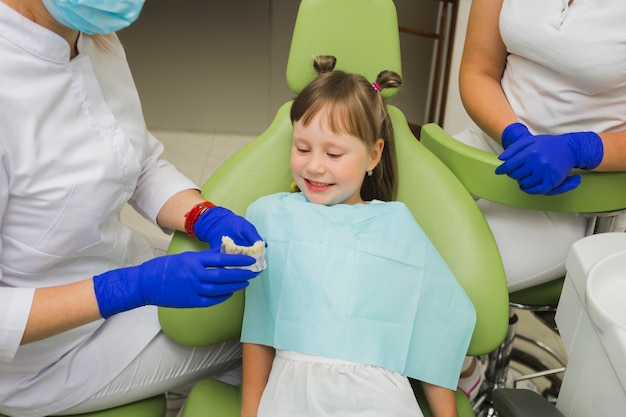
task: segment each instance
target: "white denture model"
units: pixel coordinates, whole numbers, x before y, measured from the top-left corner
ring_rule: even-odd
[[[226,236],[222,236],[221,253],[234,254],[242,254],[250,256],[256,259],[256,262],[252,265],[241,267],[243,269],[248,269],[254,272],[258,272],[262,271],[266,268],[265,253],[265,242],[260,240],[256,242],[251,246],[240,246],[235,243],[232,238]]]

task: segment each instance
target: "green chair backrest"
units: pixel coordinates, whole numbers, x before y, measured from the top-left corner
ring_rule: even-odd
[[[291,90],[297,94],[317,76],[313,67],[313,59],[320,55],[332,55],[338,59],[335,69],[362,74],[369,80],[373,82],[382,70],[391,70],[401,75],[403,70],[400,55],[400,43],[396,10],[392,0],[303,0],[300,5],[292,38],[286,73],[287,83]],[[382,94],[386,98],[396,94],[398,90],[386,89]]]
[[[596,213],[609,212],[626,208],[626,193],[622,191],[626,188],[626,172],[598,172],[579,170],[574,171],[582,176],[582,182],[577,188],[567,193],[551,196],[527,194],[519,189],[517,182],[505,175],[497,175],[493,172],[501,162],[494,154],[474,148],[455,139],[436,124],[432,123],[422,126],[420,141],[446,164],[455,174],[472,195],[499,203],[528,209],[559,212],[586,213]]]

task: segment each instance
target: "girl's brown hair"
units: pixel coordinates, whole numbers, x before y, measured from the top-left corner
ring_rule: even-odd
[[[401,77],[393,71],[382,71],[377,77],[374,83],[369,82],[364,76],[334,70],[336,59],[332,56],[317,56],[314,62],[314,67],[319,76],[303,89],[301,93],[295,98],[291,108],[291,122],[301,121],[306,126],[320,110],[325,109],[329,119],[328,124],[332,132],[348,134],[360,138],[371,151],[377,139],[382,138],[385,143],[380,163],[375,168],[372,175],[366,175],[361,188],[361,198],[366,201],[376,199],[384,201],[395,200],[398,185],[396,152],[391,121],[380,93],[383,88],[398,88],[401,84]]]

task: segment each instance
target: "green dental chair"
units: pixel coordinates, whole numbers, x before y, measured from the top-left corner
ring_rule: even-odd
[[[553,196],[527,194],[519,189],[517,182],[504,175],[497,175],[493,172],[501,162],[496,155],[469,146],[456,140],[435,123],[422,126],[420,141],[440,159],[457,177],[473,196],[508,205],[535,210],[559,212],[584,213],[592,219],[588,228],[588,234],[614,231],[616,216],[624,212],[626,205],[626,172],[596,172],[576,170],[582,177],[582,184],[570,192]],[[529,310],[540,318],[545,315],[551,319],[557,307],[563,284],[563,277],[552,281],[509,294],[511,310],[509,331],[503,344],[489,355],[485,379],[479,398],[478,416],[491,416],[494,410],[502,409],[501,417],[530,415],[545,416],[538,411],[552,408],[550,404],[542,405],[542,398],[521,390],[504,389],[510,361],[514,360],[536,372],[521,377],[548,376],[551,386],[542,394],[551,401],[556,401],[560,387],[560,376],[566,365],[566,359],[561,358],[544,344],[517,334],[515,327],[517,320],[515,309]],[[529,352],[513,349],[512,344],[515,337],[537,346],[561,365],[555,368],[539,357]],[[535,411],[533,404],[537,404],[536,414],[513,414],[520,403]],[[557,333],[556,326],[548,319],[547,326]]]
[[[474,303],[477,313],[477,322],[468,355],[482,355],[495,349],[505,337],[508,320],[508,295],[499,253],[487,224],[471,196],[450,170],[414,137],[402,112],[396,107],[388,106],[396,138],[400,178],[398,200],[405,202],[422,227],[442,254]],[[361,73],[372,81],[381,70],[390,69],[400,73],[401,63],[396,11],[392,0],[302,0],[297,17],[286,74],[289,87],[296,94],[317,75],[313,69],[313,58],[318,55],[333,55],[338,58],[336,69]],[[289,165],[292,135],[289,113],[291,101],[280,108],[268,129],[238,152],[218,169],[203,186],[203,194],[214,203],[228,207],[240,214],[244,214],[249,204],[261,196],[288,190],[292,181]],[[226,302],[206,309],[179,310],[161,308],[159,312],[162,328],[173,340],[186,345],[212,344],[239,337],[243,312],[243,293],[239,292]],[[182,417],[218,416],[240,416],[240,389],[210,378],[196,384],[192,389],[182,411]],[[201,249],[207,246],[178,232],[172,239],[170,253]],[[457,392],[459,415],[463,417],[474,416],[470,403],[462,393]],[[426,401],[415,383],[420,403],[426,416],[430,415]]]

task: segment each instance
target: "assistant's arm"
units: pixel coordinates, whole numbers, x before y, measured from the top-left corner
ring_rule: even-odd
[[[243,360],[242,365],[243,369],[242,388],[242,400],[241,417],[256,417],[261,397],[267,383],[274,358],[275,351],[272,347],[263,345],[248,343],[243,343]]]
[[[460,66],[459,83],[461,97],[464,107],[474,122],[493,139],[499,141],[504,128],[510,124],[516,122],[517,118],[510,106],[501,86],[501,80],[506,63],[507,51],[500,34],[499,25],[499,16],[503,1],[485,0],[472,0],[465,43]]]
[[[597,171],[626,171],[626,131],[618,131],[620,132],[604,133],[598,133],[601,139],[603,144],[604,151],[602,160],[599,165],[594,169]]]
[[[421,381],[424,393],[429,404],[431,410],[434,417],[458,417],[458,413],[456,405],[455,393],[452,390],[428,383]]]
[[[518,120],[511,108],[501,86],[501,80],[506,63],[507,52],[499,31],[499,16],[503,1],[485,0],[473,0],[470,11],[466,38],[460,66],[459,85],[462,102],[471,119],[493,139],[499,141],[505,128]],[[626,171],[626,131],[608,133],[597,132],[601,139],[604,151],[601,162],[594,170],[599,171]]]

